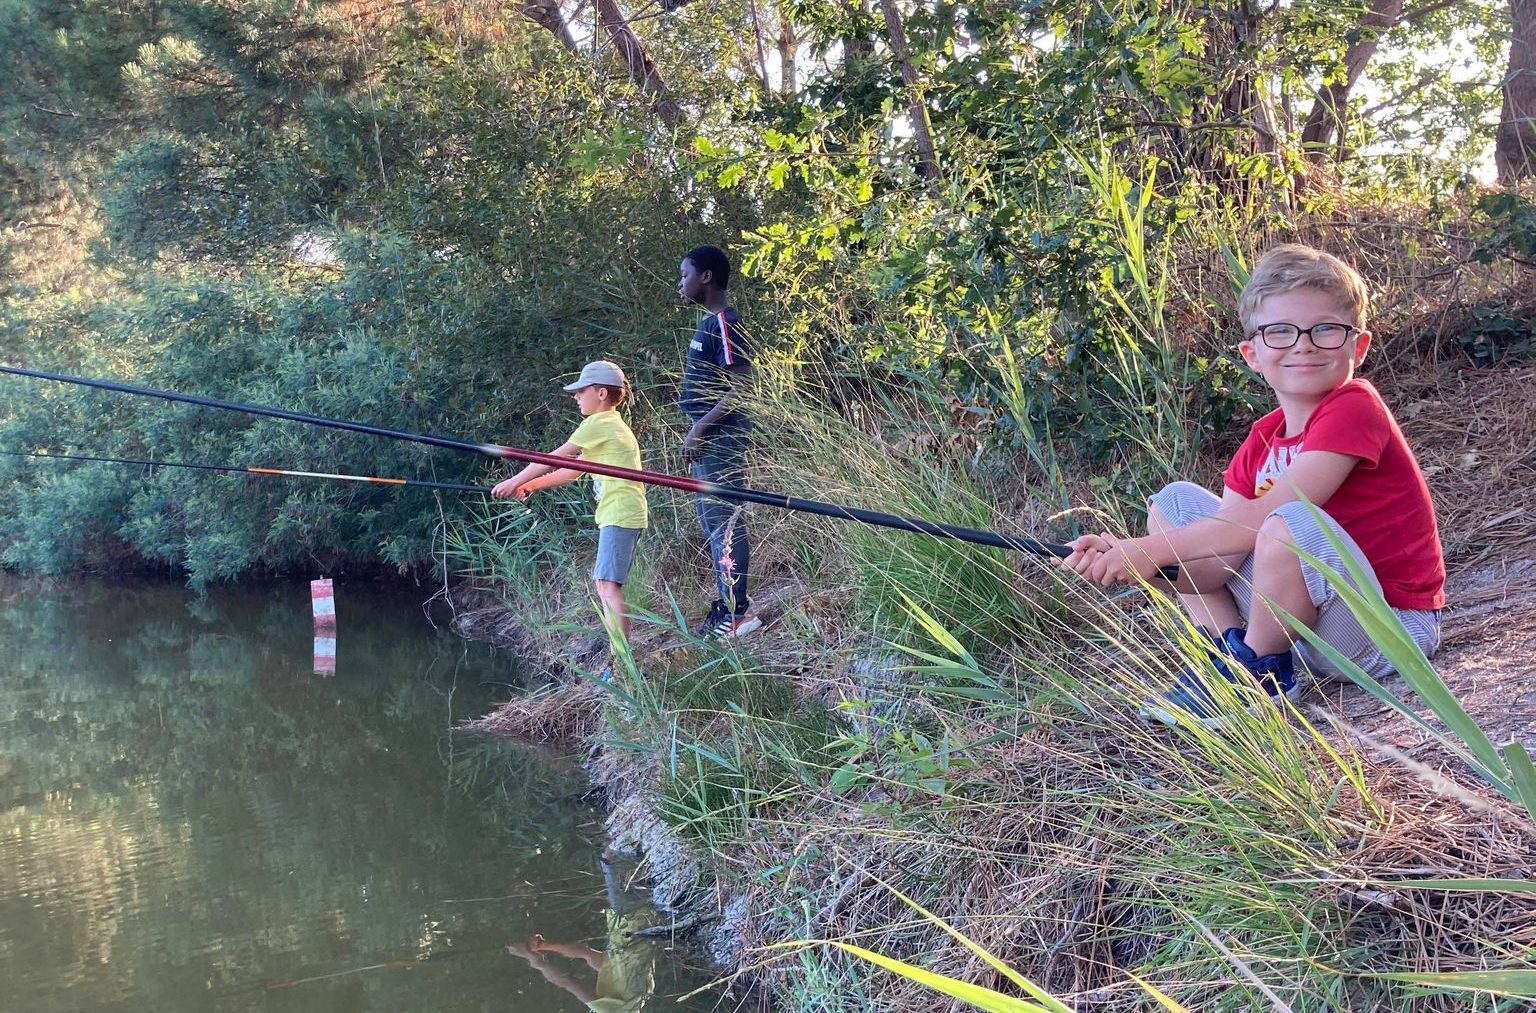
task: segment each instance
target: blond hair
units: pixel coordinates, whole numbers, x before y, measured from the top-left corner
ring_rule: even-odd
[[[1364,329],[1369,302],[1369,291],[1364,279],[1357,271],[1332,254],[1302,244],[1285,244],[1271,249],[1259,260],[1241,294],[1238,309],[1245,338],[1253,332],[1255,316],[1261,303],[1268,297],[1299,289],[1315,289],[1335,297],[1349,311],[1350,319],[1344,322]]]

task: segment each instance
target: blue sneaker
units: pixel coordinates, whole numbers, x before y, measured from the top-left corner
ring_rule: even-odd
[[[1233,627],[1225,631],[1219,642],[1212,638],[1213,647],[1209,652],[1214,671],[1230,684],[1251,714],[1260,714],[1261,700],[1253,690],[1261,690],[1273,704],[1282,697],[1294,701],[1300,694],[1291,651],[1259,656],[1245,643],[1242,629]],[[1174,726],[1192,719],[1207,728],[1220,729],[1235,719],[1226,702],[1214,693],[1208,681],[1213,677],[1202,669],[1189,668],[1183,671],[1168,690],[1143,705],[1139,713],[1143,720],[1156,720],[1168,726]],[[1242,675],[1235,674],[1230,663],[1234,660],[1242,665]]]

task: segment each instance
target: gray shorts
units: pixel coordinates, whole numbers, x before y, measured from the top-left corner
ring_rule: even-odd
[[[598,551],[592,574],[593,580],[605,580],[622,585],[627,581],[633,562],[639,538],[644,529],[610,525],[599,528]]]
[[[1310,599],[1319,612],[1313,628],[1320,638],[1371,676],[1379,679],[1394,671],[1390,662],[1379,650],[1331,583],[1311,561],[1303,557],[1300,564]],[[1280,505],[1273,513],[1286,521],[1296,545],[1354,586],[1340,553],[1326,533],[1330,531],[1378,588],[1371,566],[1353,539],[1327,515],[1320,516],[1304,502],[1293,501]],[[1217,496],[1197,484],[1176,481],[1152,496],[1150,501],[1175,526],[1183,526],[1215,512],[1221,502]],[[1393,609],[1425,656],[1432,657],[1440,642],[1440,611]],[[1253,602],[1253,561],[1251,553],[1226,585],[1245,620],[1250,614]],[[1312,672],[1341,676],[1328,661],[1304,642],[1296,643],[1296,652]]]

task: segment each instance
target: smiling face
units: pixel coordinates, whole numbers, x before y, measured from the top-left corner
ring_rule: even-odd
[[[1336,349],[1318,348],[1307,334],[1299,336],[1292,347],[1281,349],[1270,348],[1256,333],[1267,324],[1288,323],[1304,330],[1323,323],[1359,324],[1356,315],[1339,297],[1317,288],[1298,288],[1268,296],[1259,303],[1247,324],[1248,333],[1238,347],[1247,365],[1261,375],[1275,392],[1280,405],[1286,412],[1288,427],[1299,429],[1321,398],[1350,380],[1368,350],[1372,335],[1363,330]]]

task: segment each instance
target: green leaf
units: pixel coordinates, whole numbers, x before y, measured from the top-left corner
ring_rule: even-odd
[[[1512,741],[1504,747],[1504,755],[1519,799],[1533,819],[1536,820],[1536,769],[1525,747],[1518,742]]]
[[[830,941],[827,943],[943,994],[966,1002],[989,1013],[1069,1013],[1068,1008],[1053,1000],[1053,1005],[1047,1006],[1008,996],[990,989],[958,980],[848,943]],[[804,941],[779,945],[800,947],[807,945]]]
[[[979,668],[974,659],[954,635],[947,630],[938,620],[903,591],[897,588],[909,614],[935,642],[955,656],[968,669],[979,672]]]
[[[1467,878],[1463,879],[1384,880],[1373,880],[1370,886],[1386,889],[1430,889],[1454,892],[1485,892],[1536,893],[1536,881],[1524,880],[1507,880],[1492,878]]]
[[[1362,975],[1368,978],[1413,984],[1436,990],[1481,991],[1522,998],[1536,998],[1536,970],[1524,969],[1496,969],[1492,970],[1449,972],[1392,972]]]
[[[745,175],[745,167],[739,163],[733,163],[721,171],[717,177],[717,184],[724,189],[731,189],[740,183]]]
[[[865,773],[861,767],[854,763],[850,762],[840,767],[833,774],[828,783],[828,788],[836,795],[844,794],[865,777]]]

